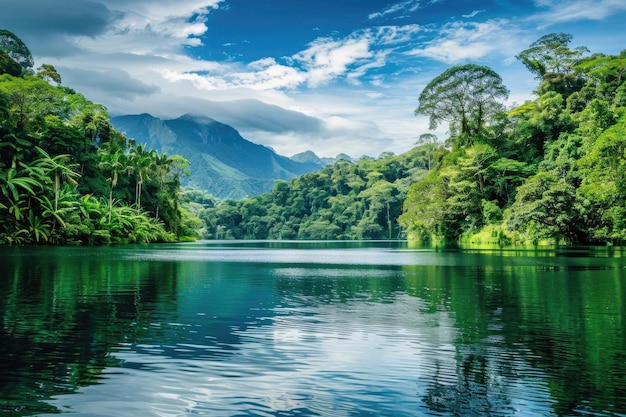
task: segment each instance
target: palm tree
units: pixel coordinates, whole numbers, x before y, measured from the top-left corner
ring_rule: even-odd
[[[134,173],[136,177],[135,200],[137,209],[141,209],[141,199],[142,187],[144,180],[149,178],[151,171],[154,167],[154,160],[151,153],[147,151],[145,145],[140,144],[132,147],[129,154],[129,163],[127,171],[130,174]]]
[[[160,154],[156,151],[152,151],[153,156],[155,164],[155,172],[158,178],[159,182],[159,192],[163,191],[163,187],[165,180],[166,175],[170,172],[170,170],[173,165],[174,161],[164,152]],[[155,218],[158,218],[159,214],[159,201],[157,198],[157,205],[156,209]]]
[[[59,195],[58,200],[53,204],[48,197],[44,195],[35,197],[39,204],[41,211],[41,215],[45,218],[52,218],[51,235],[55,232],[57,221],[63,228],[67,227],[66,222],[72,212],[79,208],[78,195],[75,188],[77,187],[65,184],[61,189]]]
[[[101,168],[110,170],[111,172],[109,180],[110,182],[109,205],[109,212],[108,217],[109,223],[111,222],[113,202],[113,190],[117,185],[119,178],[119,174],[127,170],[128,168],[127,161],[128,159],[124,153],[119,150],[117,150],[111,153],[105,149],[109,147],[103,146],[98,152],[101,159],[99,166]]]
[[[24,211],[29,207],[28,200],[43,188],[43,179],[36,176],[29,176],[29,170],[25,169],[23,162],[18,164],[19,170],[14,167],[5,170],[0,163],[0,209],[6,209],[11,219],[1,217],[4,229],[9,231],[19,229],[19,224],[24,218]]]

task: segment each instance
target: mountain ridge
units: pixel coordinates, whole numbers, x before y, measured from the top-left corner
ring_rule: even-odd
[[[333,162],[332,158],[320,158],[311,151],[306,152],[307,158],[291,158],[278,154],[269,147],[254,143],[242,137],[236,129],[205,115],[189,113],[184,114],[177,118],[164,120],[146,113],[134,115],[126,115],[111,117],[111,123],[116,129],[126,134],[128,138],[144,144],[150,148],[169,155],[178,154],[190,160],[192,173],[190,177],[183,180],[183,185],[204,189],[220,199],[240,199],[271,191],[275,180],[288,180],[306,173],[316,171]]]

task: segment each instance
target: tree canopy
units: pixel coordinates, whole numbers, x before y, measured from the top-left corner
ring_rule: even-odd
[[[472,64],[467,64],[450,68],[427,84],[419,96],[419,104],[414,114],[423,114],[429,116],[431,129],[435,128],[443,121],[450,122],[450,133],[469,137],[475,135],[479,135],[495,114],[503,110],[503,104],[499,101],[508,98],[508,90],[502,83],[501,77],[489,67]]]
[[[617,56],[600,54],[583,57],[587,50],[584,46],[570,49],[571,35],[554,33],[543,36],[517,56],[540,81],[536,98],[495,117],[495,128],[481,132],[466,129],[464,134],[472,136],[470,140],[456,141],[442,161],[424,180],[414,183],[408,191],[399,221],[411,238],[496,243],[516,242],[525,243],[606,243],[617,244],[626,242],[626,162],[624,118],[626,114],[626,51]],[[422,94],[429,98],[418,110],[427,111],[433,124],[443,120],[462,126],[471,121],[469,108],[461,105],[465,96],[456,91],[457,86],[462,85],[461,91],[470,91],[472,87],[461,84],[452,74],[460,67],[454,67],[434,79]],[[451,79],[457,83],[441,81]]]

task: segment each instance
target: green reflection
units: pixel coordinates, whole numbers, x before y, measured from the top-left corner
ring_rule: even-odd
[[[445,311],[453,315],[458,331],[455,343],[457,354],[456,382],[454,386],[439,383],[435,374],[429,396],[424,400],[435,411],[462,414],[470,409],[492,414],[505,414],[509,403],[507,387],[496,382],[510,371],[508,360],[521,359],[545,373],[554,413],[558,415],[573,415],[600,410],[612,413],[624,413],[626,409],[626,342],[624,321],[626,293],[624,288],[626,275],[620,251],[601,251],[592,257],[576,251],[566,254],[551,250],[526,250],[496,251],[498,256],[487,255],[495,251],[471,251],[459,252],[458,266],[405,266],[407,292],[427,302],[426,313]],[[501,356],[515,355],[499,362],[493,350],[502,349]],[[496,410],[483,404],[498,405]],[[484,349],[491,349],[491,354],[485,354]]]
[[[154,314],[168,315],[176,309],[176,271],[174,263],[121,262],[108,254],[108,249],[56,248],[2,248],[1,254],[4,279],[0,280],[0,318],[0,358],[3,370],[0,374],[0,409],[19,416],[56,411],[46,403],[53,395],[74,392],[78,387],[99,382],[103,368],[119,365],[119,361],[110,355],[113,347],[123,342],[131,343],[146,337]]]

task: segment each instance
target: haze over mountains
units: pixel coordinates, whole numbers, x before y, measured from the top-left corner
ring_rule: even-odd
[[[275,180],[280,179],[287,180],[306,173],[316,171],[339,158],[350,159],[347,155],[340,155],[336,158],[320,158],[312,152],[308,151],[289,158],[278,154],[270,148],[257,144],[245,139],[232,127],[205,116],[186,114],[176,119],[164,120],[146,114],[117,116],[110,119],[114,127],[139,143],[146,144],[148,148],[171,155],[178,154],[190,161],[192,173],[190,177],[183,180],[183,184],[206,190],[215,196],[222,199],[230,198],[237,199],[248,197],[271,191]]]

